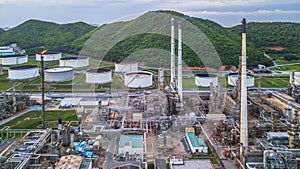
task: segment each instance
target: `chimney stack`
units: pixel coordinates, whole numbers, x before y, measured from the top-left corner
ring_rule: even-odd
[[[174,18],[172,18],[171,21],[171,76],[170,83],[172,87],[175,83],[175,42],[174,35],[175,37],[174,32]]]
[[[180,98],[180,102],[182,102],[183,98],[182,91],[183,90],[182,87],[182,21],[180,21],[182,20],[178,21],[178,93]]]
[[[246,50],[246,20],[247,19],[243,18],[242,23],[242,43],[241,62],[241,96],[241,105],[240,114],[241,112],[240,121],[240,142],[242,143],[242,147],[240,152],[243,157],[243,149],[248,147],[248,122],[247,103],[247,64],[246,59],[247,61]]]

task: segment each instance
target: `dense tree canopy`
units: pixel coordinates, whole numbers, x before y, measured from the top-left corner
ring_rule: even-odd
[[[120,29],[128,23],[133,21],[114,23],[103,25],[100,27],[94,27],[82,22],[67,24],[59,24],[35,20],[29,20],[18,26],[7,31],[0,29],[0,45],[7,45],[14,43],[31,54],[39,50],[38,46],[44,46],[53,51],[61,51],[65,53],[78,54],[81,50],[87,40],[91,38],[96,32],[112,25]],[[300,47],[300,24],[294,23],[283,23],[276,22],[272,23],[247,23],[247,48],[248,64],[253,67],[259,64],[272,65],[271,61],[263,55],[263,52],[290,55],[296,56],[299,59]],[[210,41],[213,46],[218,53],[223,64],[228,65],[238,65],[239,61],[239,56],[241,52],[241,25],[230,28],[226,28],[212,21],[183,15],[174,11],[159,11],[175,15],[183,18],[199,28]],[[143,33],[145,34],[134,35],[123,40],[110,49],[104,58],[105,60],[116,61],[121,61],[126,57],[139,51],[151,48],[160,49],[166,51],[170,51],[170,37],[153,33]],[[183,60],[190,66],[200,66],[202,62],[192,49],[187,44],[183,44]],[[145,55],[141,55],[139,60],[157,54],[157,51],[152,51]],[[101,49],[101,45],[91,49],[96,51]],[[284,48],[280,50],[271,48],[278,46]],[[146,17],[150,12],[138,17]]]

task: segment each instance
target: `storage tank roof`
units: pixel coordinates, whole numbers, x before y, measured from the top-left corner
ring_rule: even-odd
[[[20,66],[16,66],[8,68],[11,70],[21,70],[26,69],[39,68],[37,66],[33,65],[24,65]]]
[[[95,69],[90,69],[86,72],[91,73],[102,73],[112,71],[108,68],[97,68]]]
[[[22,55],[16,54],[18,55],[0,55],[0,58],[6,58],[19,57],[23,57],[27,55]]]
[[[217,75],[213,74],[208,74],[202,73],[204,74],[195,74],[196,77],[206,77],[204,78],[211,77],[209,78],[217,77]]]
[[[125,61],[117,62],[115,63],[117,64],[135,64],[139,62],[132,60],[123,60]]]
[[[136,72],[131,72],[125,73],[125,76],[130,75],[154,75],[150,72],[144,71],[134,71]]]
[[[75,69],[72,67],[64,66],[62,67],[58,67],[46,69],[45,72],[51,73],[64,72],[72,71]]]
[[[228,76],[239,76],[239,74],[237,73],[229,73]],[[247,74],[247,77],[253,77],[253,75],[251,74]]]
[[[62,58],[59,60],[75,60],[82,59],[86,59],[89,57],[85,56],[73,56],[69,57]]]

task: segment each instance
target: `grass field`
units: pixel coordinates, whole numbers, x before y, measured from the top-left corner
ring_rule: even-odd
[[[36,129],[42,124],[41,115],[41,111],[31,111],[19,117],[14,119],[9,122],[4,124],[5,125],[0,126],[0,129],[4,127],[5,126],[10,126],[10,128],[15,129]],[[64,111],[46,111],[45,114],[45,120],[49,125],[49,127],[56,128],[57,128],[57,121],[60,117],[63,121],[75,121],[77,120],[77,116],[74,110],[66,110]]]
[[[266,77],[261,77],[260,81],[261,83],[261,87],[266,88],[283,88],[288,87],[289,83],[289,77],[268,77],[264,76]],[[187,90],[188,89],[207,89],[209,88],[201,87],[197,87],[195,84],[194,76],[190,78],[183,78],[183,89]],[[227,84],[227,77],[219,77],[219,83],[224,87],[234,87]],[[258,87],[258,77],[255,77],[255,86],[253,87]]]

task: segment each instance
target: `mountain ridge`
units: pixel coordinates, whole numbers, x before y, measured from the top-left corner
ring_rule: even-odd
[[[50,50],[61,51],[65,53],[75,54],[79,54],[87,41],[98,31],[113,25],[120,29],[129,23],[139,19],[155,12],[163,12],[182,17],[200,29],[209,39],[218,53],[223,64],[228,65],[238,65],[241,46],[241,25],[230,27],[225,27],[211,20],[188,16],[174,11],[152,11],[146,13],[139,17],[130,21],[116,22],[95,27],[83,22],[79,22],[64,24],[59,24],[51,22],[32,19],[6,31],[0,29],[0,46],[8,45],[12,43],[17,43],[19,47],[25,49],[30,55],[41,50],[36,46],[44,46]],[[264,49],[265,46],[282,46],[287,47],[281,53],[292,53],[299,56],[300,50],[299,34],[300,30],[300,24],[296,23],[280,22],[267,22],[263,23],[257,22],[251,22],[247,24],[247,52],[249,59],[249,65],[254,67],[258,64],[272,65],[272,61],[263,56],[263,52],[274,52],[268,48]],[[145,34],[143,35],[138,35],[125,39],[117,44],[109,50],[105,58],[106,60],[115,61],[119,61],[125,58],[129,55],[143,49],[154,47],[168,51],[170,50],[170,38],[154,34]],[[191,66],[198,66],[202,64],[201,60],[195,56],[194,52],[186,46],[183,46],[184,54],[184,61]],[[100,50],[101,47],[93,47],[95,51]]]

